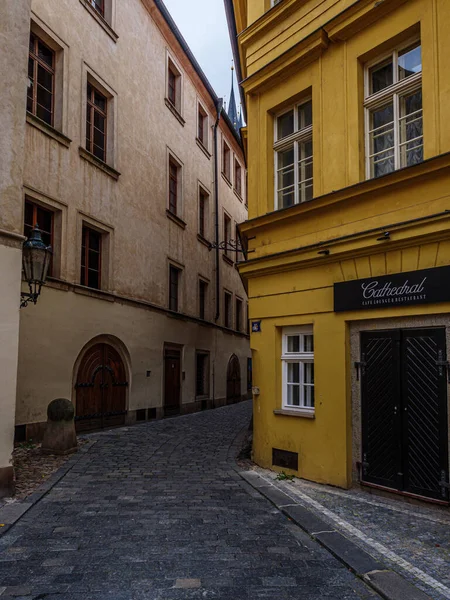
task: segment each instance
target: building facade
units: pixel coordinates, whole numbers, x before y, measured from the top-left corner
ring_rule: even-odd
[[[20,243],[36,223],[53,251],[50,276],[37,303],[21,310],[15,417],[16,439],[39,439],[45,424],[47,404],[56,397],[70,398],[74,403],[78,431],[215,407],[247,397],[248,348],[246,295],[235,264],[241,255],[228,246],[225,251],[210,249],[235,238],[236,225],[246,219],[246,170],[240,137],[162,2],[147,0],[32,0],[26,18],[26,33],[21,33],[22,53],[2,51],[1,56],[13,55],[17,68],[11,76],[19,89],[14,104],[16,128],[23,139],[23,174],[17,166],[16,178],[2,204],[1,227],[12,231],[17,251],[11,267],[15,274],[8,325],[19,318]]]
[[[450,19],[450,8],[445,0],[391,0],[387,2],[316,0],[226,0],[226,9],[247,115],[246,141],[249,184],[249,221],[240,227],[248,248],[248,259],[240,268],[248,286],[254,377],[254,458],[261,465],[289,471],[307,479],[347,487],[356,483],[448,504],[449,425],[448,348],[450,341],[450,215],[448,211],[450,174],[449,77],[443,62],[450,52],[450,41],[446,32]]]

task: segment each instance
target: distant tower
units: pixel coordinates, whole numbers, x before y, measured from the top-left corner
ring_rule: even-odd
[[[231,70],[231,88],[230,99],[228,105],[228,109],[227,113],[235,129],[239,132],[239,129],[242,125],[242,120],[240,114],[238,115],[235,98],[234,91],[234,67],[232,63]]]

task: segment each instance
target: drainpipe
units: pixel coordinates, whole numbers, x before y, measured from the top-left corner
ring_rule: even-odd
[[[218,134],[217,132],[223,104],[223,99],[219,98],[216,105],[217,115],[214,127],[214,185],[215,207],[215,267],[216,304],[215,321],[217,322],[220,316],[220,272],[219,235],[219,199],[218,162]]]

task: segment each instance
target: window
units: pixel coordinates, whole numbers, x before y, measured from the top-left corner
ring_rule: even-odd
[[[88,81],[87,86],[87,101],[86,124],[86,149],[92,154],[102,161],[106,163],[107,121],[107,98],[95,87]]]
[[[225,141],[223,143],[223,157],[222,172],[229,182],[231,182],[231,154],[230,149]]]
[[[103,17],[105,17],[105,0],[88,0],[89,4]]]
[[[228,328],[231,328],[232,320],[231,310],[232,306],[232,294],[228,292],[224,292],[224,326]]]
[[[181,113],[181,74],[171,59],[169,57],[168,61],[167,74],[167,98],[171,105],[175,108],[178,113]]]
[[[207,232],[208,230],[208,216],[209,196],[205,190],[199,187],[199,235],[206,239],[208,236]]]
[[[196,397],[207,396],[209,395],[209,353],[197,351],[196,354]]]
[[[27,199],[25,200],[24,221],[24,235],[28,238],[31,234],[33,228],[37,224],[41,232],[42,239],[45,244],[54,248],[54,235],[53,231],[54,227],[54,215],[53,211],[46,209],[39,205]],[[49,266],[48,275],[52,276],[52,260]]]
[[[206,148],[208,148],[208,119],[207,114],[200,104],[198,106],[198,130],[197,135],[198,139],[202,144]]]
[[[228,243],[230,242],[231,236],[231,218],[225,213],[224,212],[223,223],[223,240],[225,244],[224,251],[224,255],[227,256],[229,255],[230,251],[228,247]]]
[[[314,411],[314,345],[313,332],[311,327],[303,327],[295,329],[289,328],[283,330],[282,350],[283,408],[292,409],[303,409],[309,411]]]
[[[168,169],[168,210],[174,215],[181,217],[182,208],[181,201],[181,181],[182,169],[180,164],[171,156],[169,156]]]
[[[54,107],[55,85],[55,52],[50,48],[35,34],[31,31],[29,45],[28,78],[27,101],[27,111],[34,115],[43,121],[52,126],[54,125]]]
[[[234,178],[234,189],[241,198],[242,194],[242,170],[240,165],[238,161],[236,160],[235,159]]]
[[[235,327],[236,331],[241,331],[242,329],[242,313],[243,303],[241,299],[236,298],[235,307]]]
[[[251,391],[252,389],[252,358],[247,358],[247,391]]]
[[[312,130],[312,101],[307,101],[292,108],[275,118],[275,142],[274,146],[275,156],[276,190],[276,208],[280,209],[313,199],[313,153]]]
[[[366,174],[368,178],[381,176],[400,168],[423,162],[423,122],[422,99],[422,66],[420,42],[417,41],[391,53],[383,59],[366,67],[365,74],[366,158]]]
[[[83,225],[82,232],[82,243],[81,266],[80,284],[91,288],[100,289],[101,285],[102,236],[100,232]]]
[[[236,251],[236,262],[242,260],[243,256],[243,254],[241,248],[240,238],[239,233],[238,224],[236,224],[235,227],[235,231]]]
[[[205,280],[199,279],[199,319],[206,319],[206,310],[207,294],[208,284]]]
[[[177,268],[170,264],[169,269],[169,306],[170,310],[177,311],[179,310],[179,281],[181,270]]]

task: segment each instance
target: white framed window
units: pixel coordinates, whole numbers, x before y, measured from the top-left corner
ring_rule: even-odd
[[[369,179],[390,173],[400,168],[414,165],[423,161],[423,121],[422,98],[422,68],[421,45],[419,40],[411,41],[366,65],[365,70],[365,95],[364,106],[365,110],[366,176]]]
[[[313,330],[312,326],[303,326],[295,328],[284,328],[282,338],[282,396],[283,408],[291,410],[299,409],[314,412],[315,401],[314,400],[314,343]]]
[[[274,142],[275,168],[275,208],[280,209],[313,199],[313,151],[312,128],[312,100],[307,100],[276,116],[275,121]]]

